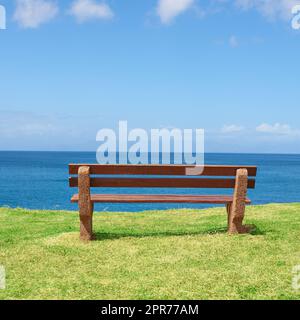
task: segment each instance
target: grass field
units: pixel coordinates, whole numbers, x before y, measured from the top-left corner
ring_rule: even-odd
[[[78,241],[78,216],[75,212],[31,211],[19,209],[0,208],[0,263],[6,267],[6,290],[0,290],[0,299],[300,299],[300,291],[292,288],[292,268],[300,263],[300,204],[279,204],[247,207],[246,223],[255,224],[258,228],[250,235],[228,236],[225,231],[226,223],[225,208],[198,210],[151,211],[138,213],[95,213],[94,224],[97,240],[88,244]]]

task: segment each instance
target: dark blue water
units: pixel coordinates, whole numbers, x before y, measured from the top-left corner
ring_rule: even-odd
[[[67,209],[76,210],[78,205],[70,203],[70,196],[77,191],[68,187],[68,163],[96,163],[95,153],[83,152],[0,152],[0,206],[19,207],[38,209]],[[296,202],[300,202],[300,155],[229,154],[205,154],[205,164],[258,165],[258,172],[256,189],[248,192],[254,204]],[[105,210],[136,211],[142,210],[189,207],[204,207],[200,205],[173,204],[97,204],[96,210]],[[175,189],[169,190],[163,189],[147,189],[145,193],[182,193],[187,192],[195,194],[208,194],[216,192],[228,193],[232,190],[219,190]],[[141,193],[141,190],[133,189],[113,189],[98,189],[97,192],[116,193],[126,193],[130,192]]]

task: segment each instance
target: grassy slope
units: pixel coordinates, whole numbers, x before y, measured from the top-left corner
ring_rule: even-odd
[[[255,206],[247,208],[246,223],[257,224],[258,230],[253,235],[229,236],[223,231],[226,224],[225,208],[216,208],[203,211],[195,210],[181,210],[164,212],[121,213],[96,213],[94,219],[94,228],[97,233],[97,240],[89,244],[81,243],[78,239],[78,216],[73,212],[29,211],[21,209],[0,209],[0,264],[5,265],[7,274],[7,290],[0,290],[0,299],[300,299],[300,291],[294,291],[291,286],[292,267],[300,263],[300,203],[279,205]]]

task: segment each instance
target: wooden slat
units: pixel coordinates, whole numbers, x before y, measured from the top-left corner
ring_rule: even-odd
[[[115,194],[95,194],[91,196],[91,202],[114,203],[195,203],[218,204],[227,204],[233,202],[233,196],[215,195],[151,195]],[[78,202],[78,194],[75,194],[71,199],[72,202]],[[248,198],[245,203],[250,204],[251,202]]]
[[[114,187],[118,188],[122,187],[131,188],[234,188],[235,184],[235,179],[217,179],[195,178],[116,178],[91,178],[90,183],[91,187]],[[78,178],[72,176],[69,180],[70,187],[78,187]],[[248,188],[255,188],[255,180],[249,178],[248,183]]]
[[[90,173],[93,175],[97,174],[108,175],[175,175],[187,175],[186,170],[190,168],[194,168],[194,166],[188,165],[123,165],[121,164],[115,165],[87,164],[69,164],[69,174],[74,175],[78,174],[78,170],[80,166],[90,166]],[[257,170],[257,166],[232,166],[228,165],[224,166],[212,165],[205,165],[202,173],[200,174],[203,176],[235,176],[238,169],[243,168],[248,169],[248,176],[256,176]],[[193,175],[199,175],[197,172]]]

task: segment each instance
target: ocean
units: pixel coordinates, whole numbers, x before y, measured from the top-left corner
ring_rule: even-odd
[[[77,210],[77,204],[70,203],[71,194],[76,193],[76,188],[68,188],[68,163],[96,163],[96,152],[20,152],[0,151],[0,207],[19,207],[31,209]],[[205,155],[205,164],[252,165],[258,166],[256,188],[249,191],[248,195],[254,204],[300,202],[300,155],[258,154],[230,154],[210,153]],[[134,211],[175,208],[201,208],[206,207],[210,205],[166,204],[97,204],[95,209],[109,211]],[[173,193],[212,194],[227,194],[233,190],[177,189],[145,189],[144,193]],[[96,190],[105,193],[141,193],[141,189],[121,189],[107,188]]]

